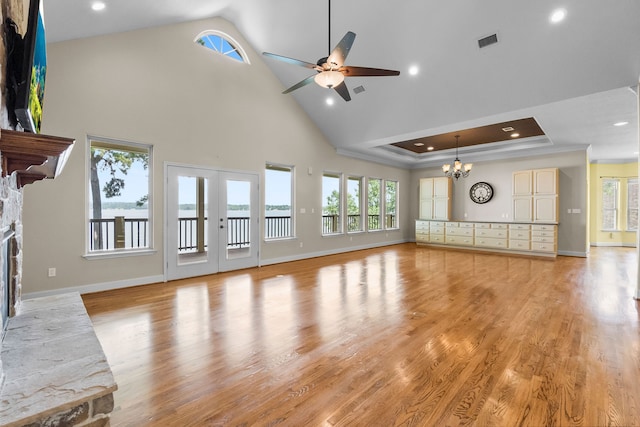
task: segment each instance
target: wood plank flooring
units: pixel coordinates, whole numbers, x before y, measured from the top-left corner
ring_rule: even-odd
[[[552,260],[436,249],[405,244],[166,283],[85,295],[84,300],[118,383],[111,426],[555,426],[640,426],[640,306],[633,298],[636,279],[636,249],[627,248],[593,248],[589,258],[560,257]]]

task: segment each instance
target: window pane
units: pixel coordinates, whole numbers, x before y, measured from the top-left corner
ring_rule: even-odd
[[[293,167],[289,166],[285,166],[267,165],[265,171],[265,239],[293,237],[293,217],[292,213],[293,187]]]
[[[367,200],[368,206],[368,230],[378,230],[382,229],[381,218],[381,180],[379,179],[368,179],[368,186]]]
[[[389,229],[398,227],[397,218],[397,191],[398,183],[395,181],[385,181],[385,228]]]
[[[340,213],[341,211],[341,205],[340,184],[341,180],[339,175],[326,173],[323,175],[322,188],[322,192],[323,202],[322,207],[323,211],[322,220],[322,234],[331,234],[342,233]]]
[[[639,192],[638,179],[636,178],[632,178],[627,181],[627,230],[634,231],[638,229],[638,190]]]
[[[347,214],[348,223],[347,232],[363,231],[361,202],[361,197],[362,177],[349,177],[347,181]]]
[[[617,212],[618,200],[618,193],[619,183],[617,179],[603,179],[602,196],[602,203],[603,207],[602,216],[602,228],[605,230],[616,230],[617,226],[618,210]]]
[[[151,147],[134,144],[90,141],[89,182],[89,251],[97,251],[148,248],[151,244],[149,205],[150,185],[149,167],[151,154]]]
[[[241,62],[249,62],[236,43],[232,42],[230,37],[223,33],[216,31],[206,31],[196,38],[195,42],[213,51],[232,58]]]

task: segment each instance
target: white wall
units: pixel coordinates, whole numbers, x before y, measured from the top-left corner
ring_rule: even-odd
[[[261,243],[261,260],[268,263],[412,239],[414,226],[408,204],[410,184],[409,171],[339,156],[291,96],[281,95],[283,88],[258,55],[230,23],[219,18],[169,26],[52,44],[48,46],[49,63],[43,121],[43,133],[76,138],[76,145],[62,175],[58,178],[29,185],[24,189],[24,293],[35,295],[73,288],[84,290],[152,282],[163,278],[163,164],[167,161],[218,168],[258,172],[262,178],[266,162],[296,165],[296,205],[309,213],[297,217],[297,239],[293,241]],[[153,202],[155,255],[93,260],[85,260],[85,207],[87,202],[86,135],[98,136],[154,145],[154,198]],[[399,180],[399,209],[401,230],[324,238],[320,236],[321,206],[321,178],[323,169],[351,174]],[[250,57],[251,65],[241,64],[215,54],[192,42],[197,35],[208,28],[224,31],[241,43]],[[57,277],[47,278],[47,267],[57,267]]]
[[[559,192],[559,204],[558,253],[567,255],[585,256],[588,250],[587,232],[588,222],[587,151],[578,151],[552,155],[538,156],[479,163],[475,162],[470,177],[454,180],[453,188],[452,219],[472,221],[512,221],[512,175],[513,171],[553,167],[559,168],[560,187]],[[410,206],[415,220],[418,214],[417,200],[419,179],[425,177],[442,176],[442,169],[436,168],[413,170],[411,177],[412,184]],[[484,181],[491,184],[495,192],[491,201],[485,204],[476,204],[469,197],[469,188],[478,181]],[[567,214],[567,209],[581,209],[579,214]],[[462,160],[473,162],[472,158]]]

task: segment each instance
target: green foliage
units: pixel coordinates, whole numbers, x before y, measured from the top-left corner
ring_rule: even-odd
[[[110,198],[120,196],[122,191],[125,187],[125,179],[118,175],[126,175],[135,162],[140,162],[146,170],[148,167],[148,154],[144,153],[139,153],[91,147],[91,154],[92,168],[95,164],[96,170],[108,171],[110,178],[103,186],[102,190],[106,198]],[[148,199],[148,195],[144,195],[137,203],[142,206]]]
[[[340,207],[340,196],[338,191],[334,190],[327,198],[325,206],[323,208],[323,215],[339,215]]]

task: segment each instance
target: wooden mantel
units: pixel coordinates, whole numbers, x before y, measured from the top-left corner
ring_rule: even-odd
[[[29,167],[43,165],[47,160],[64,158],[68,155],[75,141],[75,139],[2,129],[0,133],[0,153],[2,161],[2,176],[4,177],[15,172],[17,176],[17,184],[18,188],[45,178],[54,178],[40,170],[30,171]]]

